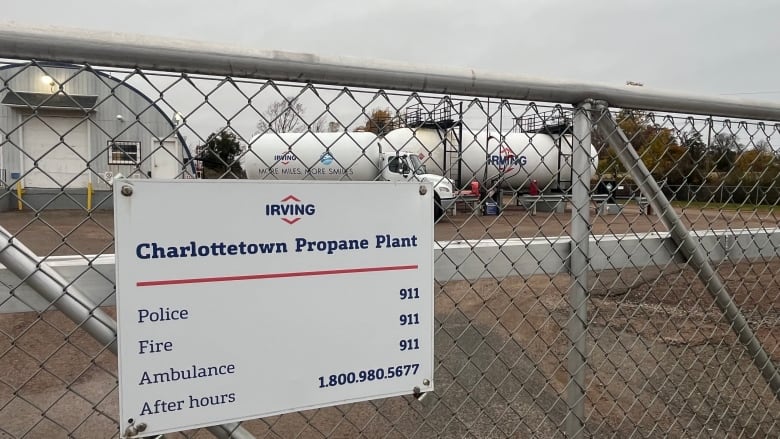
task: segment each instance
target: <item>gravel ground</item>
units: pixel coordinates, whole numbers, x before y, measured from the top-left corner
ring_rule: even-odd
[[[570,345],[565,330],[569,316],[569,276],[538,276],[451,282],[439,286],[436,297],[436,391],[419,402],[410,396],[296,413],[245,422],[244,427],[259,437],[417,437],[536,438],[561,437],[566,413],[567,360]],[[593,273],[588,307],[588,353],[585,437],[780,437],[780,407],[692,270],[680,264],[663,267]],[[57,311],[0,315],[0,438],[116,437],[116,359]],[[34,214],[22,212],[0,213],[0,224],[38,254],[112,253],[112,213],[101,211],[89,217],[80,212],[62,211]],[[718,271],[774,361],[780,364],[780,288],[777,283],[780,261],[772,260],[720,265]],[[495,217],[461,214],[436,225],[437,240],[553,236],[564,234],[571,214],[529,213],[514,207]],[[777,219],[771,214],[685,210],[683,220],[698,229],[777,227]],[[593,216],[593,234],[664,230],[653,216],[645,217],[632,208],[617,216]],[[187,437],[212,437],[204,430],[186,432]]]

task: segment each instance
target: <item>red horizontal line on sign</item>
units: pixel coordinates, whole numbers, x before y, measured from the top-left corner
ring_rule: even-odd
[[[311,271],[273,273],[233,276],[208,277],[200,278],[178,279],[147,281],[140,281],[135,284],[138,287],[158,286],[188,284],[239,281],[284,278],[334,275],[389,271],[412,270],[418,269],[418,265],[400,265],[398,266],[389,266],[369,267],[342,269]]]

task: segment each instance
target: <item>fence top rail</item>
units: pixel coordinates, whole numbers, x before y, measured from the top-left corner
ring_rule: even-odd
[[[308,54],[229,47],[203,42],[46,26],[30,26],[0,21],[0,58],[38,60],[123,68],[135,68],[211,75],[230,76],[344,86],[361,87],[533,101],[576,105],[588,99],[604,100],[614,107],[641,109],[645,110],[774,121],[780,121],[780,103],[687,94],[680,92],[562,80],[554,80],[479,71],[466,68],[448,68],[345,57],[324,57]]]

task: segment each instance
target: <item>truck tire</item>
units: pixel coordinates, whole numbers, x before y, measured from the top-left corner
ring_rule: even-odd
[[[433,209],[434,221],[437,221],[443,216],[444,210],[441,204],[441,200],[438,194],[434,194],[434,204]]]

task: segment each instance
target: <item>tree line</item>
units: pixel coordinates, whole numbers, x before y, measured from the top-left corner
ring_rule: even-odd
[[[621,110],[616,117],[618,124],[636,149],[643,162],[656,180],[664,182],[668,185],[745,185],[766,187],[780,185],[780,152],[772,148],[767,136],[751,136],[748,145],[741,142],[736,134],[730,131],[715,131],[710,124],[704,131],[691,127],[686,132],[664,127],[656,123],[652,114],[635,110]],[[599,136],[594,133],[593,142],[599,152],[598,174],[604,177],[624,178],[626,171]]]

